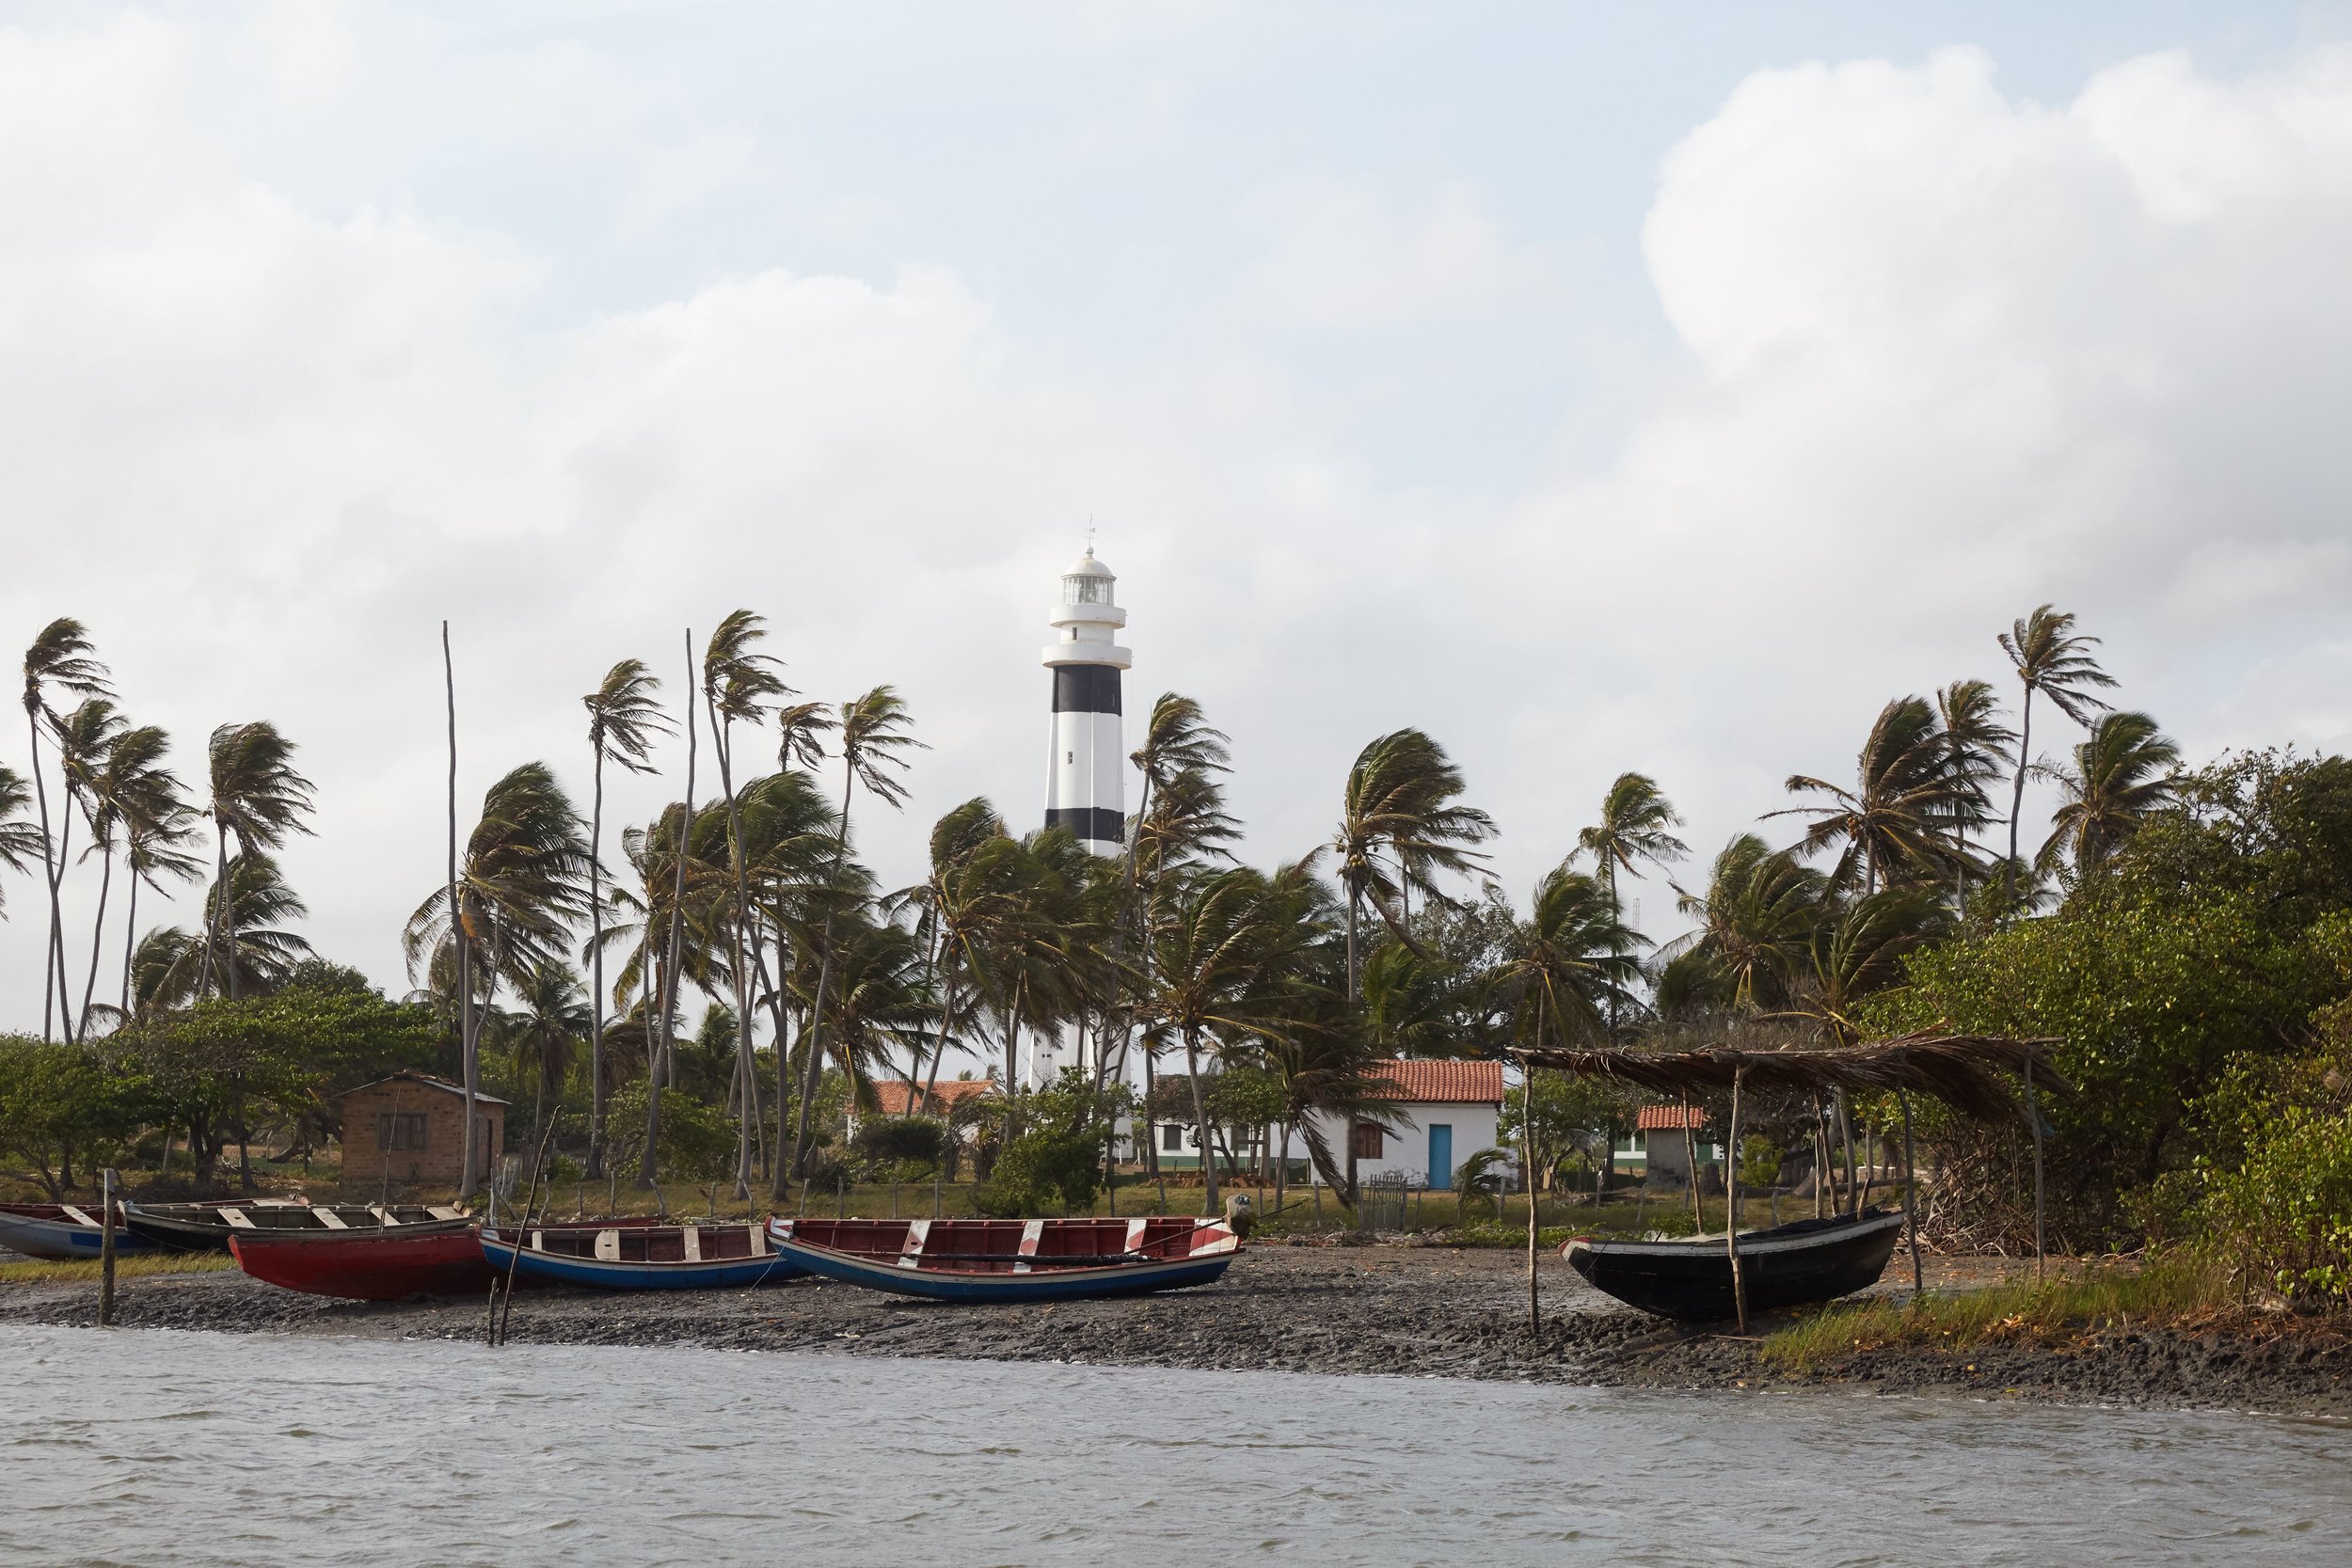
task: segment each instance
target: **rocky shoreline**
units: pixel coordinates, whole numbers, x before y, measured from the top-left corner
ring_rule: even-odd
[[[950,1307],[882,1296],[830,1282],[802,1281],[763,1291],[627,1294],[548,1291],[518,1296],[509,1328],[514,1342],[621,1345],[683,1344],[723,1349],[1312,1373],[1433,1376],[1663,1389],[1848,1388],[1883,1393],[1945,1393],[2054,1403],[2222,1409],[2352,1419],[2352,1342],[2310,1335],[2137,1330],[2103,1334],[2060,1349],[2004,1341],[1956,1353],[1912,1347],[1866,1350],[1798,1374],[1765,1364],[1758,1338],[1674,1326],[1608,1303],[1552,1259],[1544,1270],[1545,1328],[1539,1342],[1527,1334],[1523,1260],[1510,1252],[1437,1247],[1293,1247],[1259,1246],[1216,1287],[1157,1297],[1033,1307]],[[236,1273],[142,1276],[123,1283],[119,1321],[127,1326],[389,1339],[474,1338],[483,1333],[484,1307],[469,1302],[343,1303],[280,1291]],[[95,1290],[87,1284],[9,1282],[0,1267],[0,1322],[95,1325]],[[1960,1289],[1985,1273],[1964,1262],[1933,1265],[1930,1288]]]

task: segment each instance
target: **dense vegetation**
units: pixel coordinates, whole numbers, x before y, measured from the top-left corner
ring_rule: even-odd
[[[1315,1119],[1392,1121],[1371,1072],[1386,1055],[1493,1055],[1511,1045],[1749,1039],[1805,1046],[1930,1026],[2055,1038],[2048,1063],[2078,1093],[2042,1096],[2054,1232],[2072,1246],[2194,1241],[2284,1295],[2343,1301],[2352,1227],[2352,762],[2277,752],[2190,769],[2147,715],[2109,707],[2093,640],[2045,606],[1996,640],[2016,677],[2014,712],[1979,678],[1885,704],[1847,777],[1791,776],[1788,800],[1723,847],[1678,904],[1692,929],[1661,951],[1623,921],[1619,879],[1686,857],[1668,798],[1641,773],[1618,778],[1568,857],[1517,902],[1485,874],[1494,827],[1437,740],[1409,727],[1375,738],[1338,778],[1330,839],[1270,869],[1235,862],[1224,739],[1189,698],[1161,697],[1142,731],[1127,852],[1097,859],[1058,830],[1016,835],[984,799],[942,816],[919,882],[888,889],[858,857],[857,825],[903,802],[913,719],[887,686],[836,705],[802,701],[783,684],[758,616],[738,610],[706,642],[688,701],[670,708],[646,665],[624,659],[585,698],[585,815],[548,762],[524,761],[496,781],[420,891],[404,930],[414,990],[394,1001],[310,952],[277,853],[310,826],[312,794],[290,740],[262,721],[215,730],[194,791],[169,768],[169,737],[119,713],[111,676],[77,622],[46,627],[24,658],[29,768],[0,768],[0,865],[19,875],[8,918],[46,940],[42,1026],[0,1039],[0,1148],[53,1192],[131,1152],[203,1188],[253,1136],[298,1157],[337,1135],[336,1094],[396,1066],[424,1067],[503,1095],[586,1176],[731,1180],[739,1196],[855,1178],[906,1180],[970,1160],[1002,1212],[1091,1201],[1116,1116],[1142,1105],[1207,1131],[1210,1187],[1239,1160],[1307,1161],[1352,1201],[1353,1158]],[[1966,1244],[2029,1245],[2029,1140],[2018,1127],[1968,1128],[1922,1111],[1932,1235]],[[1539,1179],[1600,1179],[1632,1106],[1595,1086],[1542,1076],[1511,1091],[1506,1137],[1534,1151]],[[1892,1106],[1756,1105],[1740,1174],[1759,1183],[1809,1171],[1832,1114],[1867,1151],[1886,1138]],[[960,1052],[1017,1085],[1025,1040],[1078,1037],[1089,1067],[1046,1090],[961,1097],[943,1118],[880,1116],[878,1088],[896,1080],[918,1107]],[[683,740],[682,799],[643,824],[604,820],[605,766],[647,771],[658,741]],[[200,882],[198,928],[137,927],[138,892]],[[2060,796],[2046,832],[2020,821],[2026,783],[2042,777]],[[95,881],[96,928],[65,928],[66,879]],[[1466,1149],[1465,1184],[1491,1191],[1497,1158]],[[2033,750],[2054,721],[2072,727],[2055,763]]]

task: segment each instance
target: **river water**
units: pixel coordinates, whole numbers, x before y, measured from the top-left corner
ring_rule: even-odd
[[[0,1564],[255,1564],[1209,1563],[1882,1564],[2328,1564],[2352,1562],[2352,1429],[2318,1422],[1824,1395],[1684,1395],[1401,1378],[1340,1378],[644,1349],[368,1341],[0,1326]]]

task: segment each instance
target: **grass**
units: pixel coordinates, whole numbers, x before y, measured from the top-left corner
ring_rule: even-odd
[[[184,1275],[236,1271],[235,1260],[225,1253],[137,1253],[119,1257],[116,1265],[118,1279],[167,1275]],[[100,1282],[103,1265],[98,1259],[51,1260],[28,1259],[0,1266],[0,1283],[46,1283]]]
[[[1908,1303],[1879,1299],[1830,1306],[1770,1335],[1759,1354],[1766,1362],[1801,1372],[1862,1352],[1888,1348],[1967,1349],[2000,1341],[2060,1345],[2115,1327],[2165,1325],[2211,1317],[2238,1304],[2238,1294],[2225,1268],[2182,1253],[2153,1259],[2141,1266],[2089,1265],[2039,1284],[2019,1282],[1954,1293],[1932,1293]]]

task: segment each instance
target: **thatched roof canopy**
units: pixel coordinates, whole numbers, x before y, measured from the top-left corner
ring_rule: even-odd
[[[1684,1099],[1730,1090],[1737,1075],[1747,1092],[1811,1094],[1842,1088],[1852,1093],[1911,1091],[1939,1101],[1963,1116],[1989,1122],[2022,1117],[2023,1112],[2003,1075],[2022,1074],[2029,1059],[2035,1063],[2035,1090],[2068,1098],[2074,1091],[2044,1060],[2055,1039],[1955,1035],[1924,1032],[1849,1047],[1772,1050],[1708,1048],[1654,1053],[1612,1050],[1514,1050],[1521,1065],[1608,1079],[1665,1097]]]

